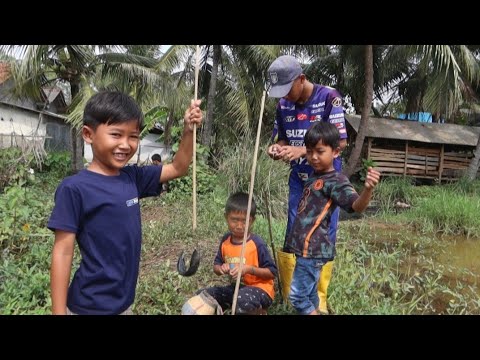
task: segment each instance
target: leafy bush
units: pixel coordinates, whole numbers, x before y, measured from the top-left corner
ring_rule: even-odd
[[[44,241],[45,238],[40,238],[43,240],[28,243],[28,251],[24,251],[21,256],[4,251],[2,254],[2,260],[0,263],[0,314],[46,314],[50,312],[51,303],[49,286],[50,282],[49,274],[51,241]],[[53,238],[50,233],[47,237]]]
[[[21,182],[25,183],[28,179],[30,159],[23,155],[19,148],[11,147],[13,148],[0,149],[0,193],[8,185]]]
[[[43,168],[42,171],[46,171],[57,174],[62,177],[63,177],[69,174],[71,167],[71,157],[69,152],[50,152],[47,156],[43,164],[42,163]]]
[[[197,163],[196,176],[196,189],[197,195],[209,194],[213,192],[217,183],[217,178],[213,171],[208,168],[204,163]],[[193,169],[191,166],[187,175],[168,182],[169,188],[169,192],[175,196],[191,196],[193,189]]]
[[[52,200],[38,199],[43,194],[37,194],[30,191],[17,185],[17,186],[8,187],[5,192],[0,198],[0,207],[2,210],[2,216],[0,219],[0,250],[9,247],[10,251],[20,252],[28,245],[29,237],[33,234],[45,234],[46,231],[44,222],[48,215],[52,205]]]

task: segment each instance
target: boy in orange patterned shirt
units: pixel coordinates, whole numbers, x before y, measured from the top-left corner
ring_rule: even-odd
[[[244,256],[244,264],[242,272],[242,281],[238,294],[236,314],[262,314],[271,305],[274,298],[274,279],[277,273],[277,269],[264,241],[257,235],[250,233],[250,229],[254,222],[256,211],[256,203],[252,200],[249,229]],[[236,280],[238,272],[247,214],[248,202],[248,194],[239,192],[231,195],[227,201],[225,209],[225,216],[229,230],[222,238],[214,263],[213,271],[219,276],[231,276],[232,285],[210,287],[199,291],[205,291],[219,303],[223,310],[232,306]]]

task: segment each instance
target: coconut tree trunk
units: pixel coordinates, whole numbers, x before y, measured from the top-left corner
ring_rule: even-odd
[[[167,146],[171,146],[172,144],[171,131],[173,125],[174,119],[174,108],[173,105],[170,109],[168,117],[166,123],[164,131],[164,144]]]
[[[71,133],[71,143],[72,145],[71,149],[71,153],[72,173],[74,174],[83,169],[83,148],[84,142],[79,129],[73,128],[72,126]]]
[[[212,133],[213,123],[213,117],[215,106],[215,100],[216,88],[218,73],[218,69],[221,57],[221,45],[213,45],[213,57],[212,70],[209,89],[207,100],[208,107],[207,108],[205,120],[203,126],[201,142],[203,145],[209,147],[211,144]]]
[[[83,160],[84,148],[84,142],[83,138],[81,134],[81,128],[76,129],[72,127],[71,132],[72,153],[71,154],[72,171],[74,174],[76,173],[84,168]],[[79,92],[79,84],[71,82],[71,92],[72,100]]]
[[[480,137],[479,137],[476,148],[474,152],[474,156],[471,161],[468,168],[467,173],[466,175],[468,179],[472,181],[475,180],[479,168],[480,160]]]
[[[368,120],[372,102],[373,94],[373,45],[365,45],[365,92],[364,101],[358,133],[355,141],[355,145],[344,171],[344,173],[348,178],[352,175],[360,157],[363,146],[368,124]]]

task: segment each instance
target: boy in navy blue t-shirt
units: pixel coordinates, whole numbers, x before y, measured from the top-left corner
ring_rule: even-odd
[[[184,116],[184,130],[179,149],[171,163],[163,166],[125,166],[137,150],[143,125],[143,113],[132,97],[122,93],[109,91],[95,94],[87,103],[84,112],[83,140],[92,146],[93,160],[89,166],[75,175],[64,179],[57,189],[55,195],[55,205],[47,226],[55,232],[55,241],[52,254],[51,273],[52,314],[88,314],[97,315],[129,314],[134,300],[139,267],[141,244],[141,220],[139,198],[159,195],[159,184],[186,174],[192,158],[193,148],[193,123],[200,125],[202,121],[201,100],[192,101]],[[82,255],[80,265],[69,286],[75,239]]]

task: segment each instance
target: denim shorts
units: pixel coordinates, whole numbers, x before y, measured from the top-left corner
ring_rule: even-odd
[[[308,315],[319,307],[319,301],[317,287],[322,266],[327,262],[325,259],[297,257],[290,290],[289,300],[298,313],[304,315]]]

